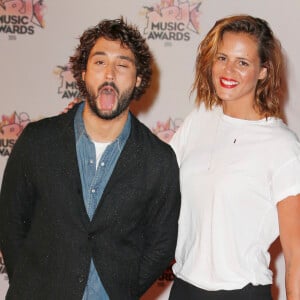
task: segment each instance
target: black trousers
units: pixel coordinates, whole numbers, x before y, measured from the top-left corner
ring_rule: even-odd
[[[235,290],[228,290],[208,291],[201,289],[190,284],[176,277],[170,292],[169,300],[272,300],[271,291],[271,285],[264,285],[254,286],[250,284],[241,289]]]

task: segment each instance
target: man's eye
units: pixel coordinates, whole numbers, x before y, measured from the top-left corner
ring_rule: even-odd
[[[245,61],[240,61],[240,65],[243,66],[249,66],[249,64]]]
[[[95,64],[100,65],[104,64],[104,62],[100,60],[97,60],[95,63]]]
[[[121,63],[119,64],[118,65],[118,66],[124,68],[128,68],[128,65],[126,64]]]

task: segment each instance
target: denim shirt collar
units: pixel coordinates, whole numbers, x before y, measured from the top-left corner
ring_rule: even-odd
[[[83,111],[85,103],[84,101],[83,103],[79,104],[79,106],[76,113],[74,121],[75,129],[75,133],[76,143],[77,143],[79,139],[83,134],[87,136],[90,139],[87,134],[85,128],[83,120]],[[122,150],[122,148],[126,142],[129,136],[131,128],[131,114],[129,111],[128,117],[125,124],[123,129],[119,136],[112,142],[114,143],[118,143],[118,148]]]

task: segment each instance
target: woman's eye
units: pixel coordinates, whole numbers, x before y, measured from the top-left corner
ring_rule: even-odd
[[[223,56],[219,56],[218,55],[217,60],[221,61],[225,61],[227,59]]]

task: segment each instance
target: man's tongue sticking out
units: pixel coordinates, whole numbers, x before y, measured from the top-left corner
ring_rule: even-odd
[[[100,109],[103,110],[112,110],[117,99],[117,97],[116,93],[113,88],[109,87],[105,87],[101,89],[99,95],[99,101]]]

